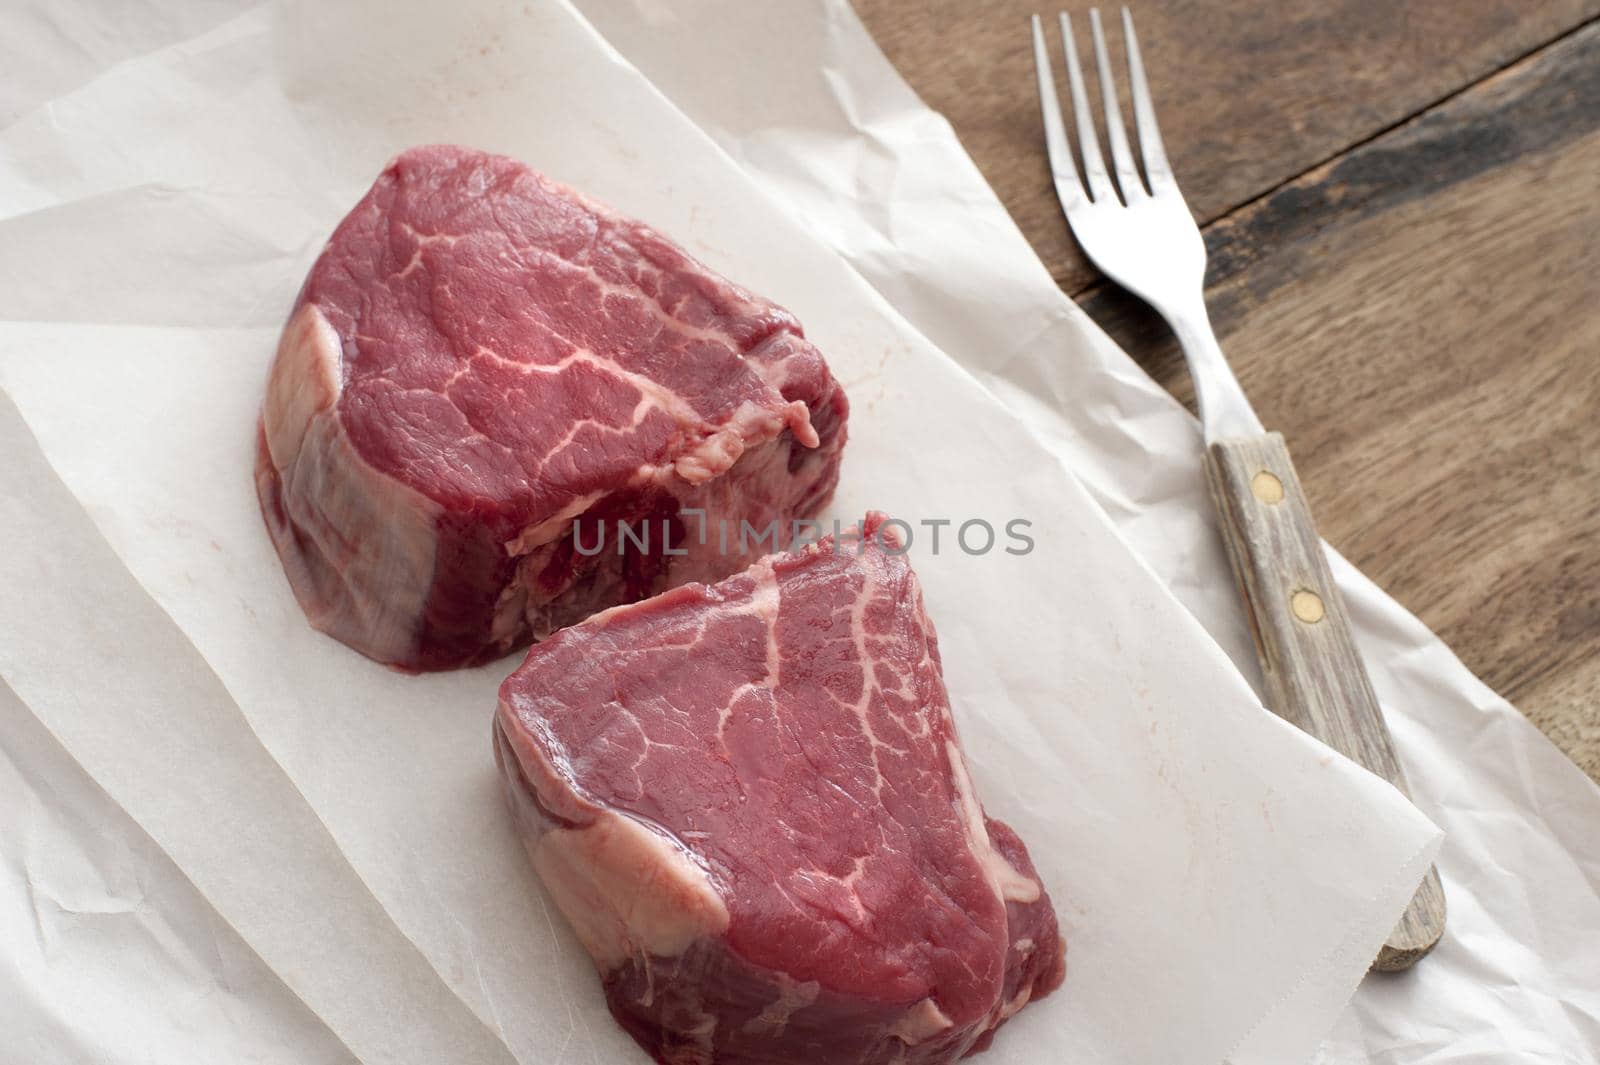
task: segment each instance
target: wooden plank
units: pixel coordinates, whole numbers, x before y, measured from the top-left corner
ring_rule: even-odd
[[[1600,781],[1600,24],[1595,22],[1405,125],[1247,206],[1207,231],[1215,263],[1209,301],[1225,350],[1267,425],[1285,432],[1324,535],[1440,634],[1475,672],[1513,701],[1592,776]],[[1179,396],[1192,390],[1166,330],[1138,302],[1102,286],[1081,302]]]
[[[1600,0],[1410,0],[1402,4],[1376,4],[1363,0],[1284,0],[1267,6],[1251,0],[1142,0],[1133,6],[1169,155],[1190,205],[1202,221],[1211,220],[1503,66],[1600,13]],[[889,58],[929,105],[946,115],[977,164],[1058,280],[1072,293],[1091,283],[1094,275],[1073,243],[1050,190],[1036,100],[1026,16],[1056,10],[1032,0],[856,0],[857,10]],[[1120,39],[1112,49],[1120,64]]]

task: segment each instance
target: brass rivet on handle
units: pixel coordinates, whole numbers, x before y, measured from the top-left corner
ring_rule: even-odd
[[[1313,591],[1301,588],[1292,593],[1290,603],[1291,609],[1296,618],[1307,624],[1314,624],[1321,621],[1325,615],[1325,607],[1322,598]]]
[[[1251,491],[1261,501],[1270,504],[1278,504],[1284,497],[1284,489],[1281,480],[1271,472],[1263,470],[1255,474],[1251,481]]]

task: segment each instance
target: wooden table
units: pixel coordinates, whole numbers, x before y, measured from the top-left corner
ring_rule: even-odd
[[[1209,305],[1224,348],[1265,423],[1287,434],[1324,535],[1439,634],[1476,673],[1513,702],[1590,775],[1600,781],[1600,0],[1278,0],[1139,0],[1134,10],[1169,157],[1210,246]],[[1190,384],[1171,336],[1146,307],[1102,282],[1077,250],[1052,195],[1039,124],[1026,16],[1038,7],[1018,0],[855,0],[881,47],[927,103],[944,114],[1060,284],[1165,386],[1190,403]]]

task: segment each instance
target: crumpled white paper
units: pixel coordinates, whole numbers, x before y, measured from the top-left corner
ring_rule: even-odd
[[[0,677],[36,720],[2,736],[22,787],[57,793],[65,764],[75,763],[123,817],[70,832],[60,821],[45,830],[73,837],[52,847],[91,850],[97,831],[132,839],[153,873],[145,895],[150,921],[176,928],[231,928],[307,1009],[289,1012],[271,989],[248,996],[253,1013],[277,1013],[278,1052],[309,1062],[327,1060],[330,1034],[361,1061],[506,1065],[513,1060],[502,1043],[456,996],[377,904],[297,788],[250,731],[249,724],[200,653],[124,567],[38,449],[9,398],[0,394],[0,453],[6,456],[0,516],[7,542],[0,554]],[[205,1045],[245,1047],[263,1024],[223,1000],[213,1010],[197,1009],[194,999],[260,983],[264,979],[233,963],[228,943],[219,937],[214,957],[194,951],[180,938],[149,938],[134,951],[111,934],[77,975],[73,966],[84,945],[28,942],[23,914],[6,921],[20,932],[0,941],[7,966],[23,971],[27,996],[7,1001],[22,1013],[5,1031],[8,1041],[39,1042],[59,1053],[100,1045],[116,1016],[94,1006],[120,984],[134,984],[145,1027],[106,1055],[166,1045],[169,1054],[133,1059],[193,1061]],[[22,862],[23,892],[32,899],[73,898],[92,890],[100,873],[68,863],[29,860],[29,850],[6,848],[7,859]],[[21,840],[46,842],[26,807],[0,812]],[[52,805],[62,811],[101,805],[61,791]],[[238,1030],[193,1035],[190,1029],[217,1022],[219,1013]],[[29,971],[35,958],[48,964],[48,977]],[[160,883],[181,874],[192,887]]]
[[[0,491],[11,530],[0,673],[59,742],[174,860],[220,915],[350,1051],[366,1061],[496,1061],[500,1043],[525,1062],[640,1060],[606,1015],[591,969],[528,873],[496,790],[486,730],[496,684],[513,663],[420,679],[391,674],[306,628],[263,533],[249,475],[255,410],[278,323],[321,240],[390,153],[410,143],[448,139],[512,153],[673,234],[713,265],[797,311],[856,403],[839,516],[878,506],[904,516],[1032,520],[1039,549],[1025,558],[916,552],[975,775],[990,809],[1023,833],[1056,900],[1071,942],[1067,987],[1010,1024],[986,1059],[1215,1062],[1235,1048],[1332,953],[1350,980],[1365,967],[1436,848],[1436,831],[1389,787],[1260,710],[1246,683],[1120,540],[1090,498],[1028,428],[903,320],[851,268],[785,213],[566,6],[480,4],[438,11],[389,5],[254,9],[202,35],[121,64],[0,131],[0,378],[41,449]],[[13,416],[5,439],[18,456],[31,449]],[[263,904],[284,893],[282,921]]]
[[[773,10],[724,0],[695,0],[664,6],[644,0],[577,0],[600,30],[804,225],[834,246],[918,328],[1001,398],[1080,476],[1122,533],[1254,682],[1259,677],[1253,648],[1205,495],[1198,426],[1059,291],[943,120],[914,97],[842,0],[813,0]],[[1427,628],[1335,554],[1332,560],[1419,805],[1448,832],[1440,862],[1450,910],[1446,939],[1412,974],[1368,977],[1320,1051],[1319,1061],[1417,1065],[1437,1062],[1600,1061],[1600,790],[1519,714],[1474,677]],[[1331,1024],[1340,984],[1358,973],[1331,965],[1319,990],[1311,986],[1234,1056],[1236,1061],[1286,1062]],[[762,53],[761,75],[752,77],[742,57]]]
[[[5,1032],[3,1060],[31,1065],[134,1065],[156,1061],[256,1062],[262,1065],[351,1065],[357,1060],[215,912],[172,861],[82,769],[7,686],[0,684],[0,944],[0,1031]]]

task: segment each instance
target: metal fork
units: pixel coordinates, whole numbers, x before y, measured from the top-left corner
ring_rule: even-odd
[[[1134,123],[1144,171],[1136,164],[1124,126],[1098,9],[1089,14],[1115,185],[1103,160],[1069,18],[1059,16],[1083,171],[1081,180],[1068,142],[1043,29],[1038,15],[1032,17],[1034,55],[1047,148],[1057,196],[1079,245],[1103,273],[1150,304],[1168,323],[1180,342],[1193,380],[1206,444],[1205,469],[1223,537],[1245,601],[1273,710],[1407,792],[1406,780],[1352,634],[1344,604],[1333,580],[1310,511],[1281,434],[1265,432],[1217,343],[1204,304],[1204,240],[1176,185],[1159,132],[1131,15],[1124,7],[1122,15]],[[1388,971],[1408,967],[1432,948],[1442,933],[1446,906],[1436,870],[1431,868],[1373,966]]]

